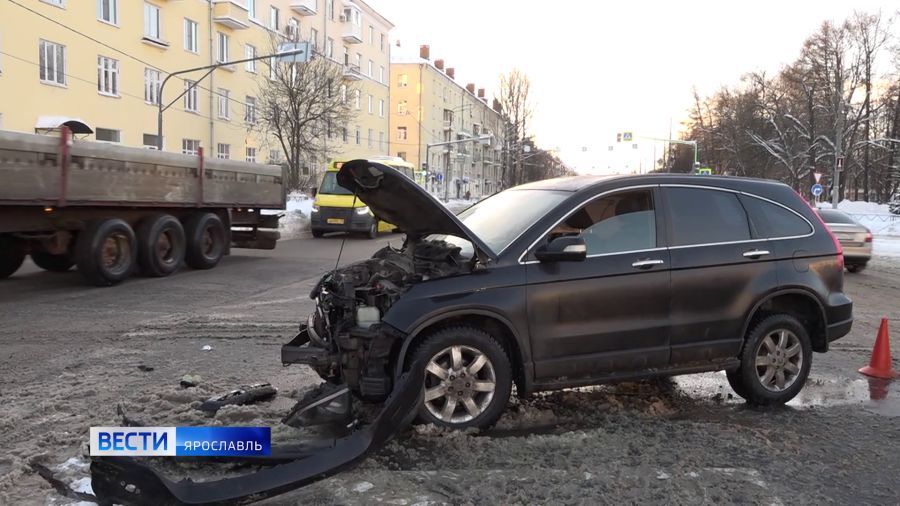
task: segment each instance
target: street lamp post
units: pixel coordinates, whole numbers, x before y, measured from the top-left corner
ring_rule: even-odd
[[[295,49],[268,55],[260,56],[227,62],[222,62],[210,65],[181,70],[174,72],[168,74],[160,85],[157,98],[158,114],[157,147],[160,152],[163,148],[163,113],[185,95],[196,87],[200,82],[211,74],[216,69],[220,67],[233,65],[270,58],[277,58],[302,55],[303,58],[294,61],[301,62],[308,61],[309,55],[309,48],[305,43],[300,47]],[[162,98],[164,88],[169,79],[175,76],[193,72],[201,71],[202,70],[208,70],[200,79],[195,81],[173,100],[164,106]]]

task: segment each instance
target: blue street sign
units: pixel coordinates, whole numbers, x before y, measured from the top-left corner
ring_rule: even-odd
[[[824,189],[821,184],[816,184],[812,185],[811,190],[812,194],[817,197],[821,195],[823,193]]]

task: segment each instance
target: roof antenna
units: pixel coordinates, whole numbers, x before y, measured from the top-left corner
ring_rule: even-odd
[[[341,244],[333,272],[338,269],[343,250],[347,235],[351,232],[347,231],[349,232],[345,233],[342,239]],[[355,212],[355,205],[357,201],[357,195],[354,191],[354,195],[350,210],[351,210],[351,221],[352,219],[352,213]]]

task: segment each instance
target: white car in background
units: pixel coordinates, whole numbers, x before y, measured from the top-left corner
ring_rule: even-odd
[[[841,211],[833,209],[820,209],[818,211],[823,220],[835,235],[842,246],[846,269],[852,273],[858,273],[865,268],[872,255],[872,246],[873,236],[870,230],[857,222],[847,214]]]

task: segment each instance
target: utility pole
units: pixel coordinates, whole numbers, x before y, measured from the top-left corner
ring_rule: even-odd
[[[840,173],[843,164],[842,147],[842,141],[844,125],[843,104],[843,97],[842,97],[844,81],[840,65],[836,65],[835,72],[836,84],[834,97],[837,114],[835,126],[835,155],[832,180],[833,180],[832,205],[834,209],[838,209],[840,184]]]

